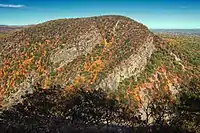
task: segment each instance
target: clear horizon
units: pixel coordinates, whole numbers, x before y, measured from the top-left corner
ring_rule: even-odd
[[[145,25],[151,29],[200,29],[200,1],[194,0],[179,0],[175,1],[171,0],[131,0],[116,1],[112,0],[99,0],[94,1],[90,0],[78,0],[74,1],[70,0],[47,0],[49,1],[41,0],[36,0],[32,1],[24,0],[0,0],[0,15],[1,13],[0,21],[0,25],[25,25],[36,24],[56,19],[85,17],[105,15],[121,15],[129,17]]]

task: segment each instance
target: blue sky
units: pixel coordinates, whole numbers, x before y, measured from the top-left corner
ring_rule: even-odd
[[[187,29],[196,28],[200,28],[200,0],[0,0],[0,25],[4,24],[9,25],[20,25],[35,24],[43,22],[49,20],[61,18],[82,17],[104,15],[112,14],[119,15],[124,15],[132,18],[146,25],[150,28],[173,28],[180,29],[182,28]]]

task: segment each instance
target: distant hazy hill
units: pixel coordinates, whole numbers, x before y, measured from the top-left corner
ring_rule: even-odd
[[[150,30],[156,33],[165,33],[169,34],[184,35],[200,35],[200,29],[152,29]]]
[[[7,36],[6,35],[10,34],[10,32],[14,32],[23,28],[27,26],[12,26],[4,25],[0,25],[0,38],[3,37]]]
[[[2,33],[6,33],[10,31],[17,30],[24,28],[26,26],[12,26],[4,25],[0,25],[0,32]]]

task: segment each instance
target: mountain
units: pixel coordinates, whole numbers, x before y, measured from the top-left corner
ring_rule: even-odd
[[[149,58],[155,49],[155,44],[156,38],[153,33],[149,31],[147,27],[129,18],[121,16],[102,16],[100,17],[81,18],[73,19],[63,19],[50,21],[34,26],[29,27],[13,33],[7,37],[2,39],[0,43],[1,49],[1,93],[2,99],[13,99],[9,97],[19,98],[12,96],[19,93],[23,93],[31,88],[31,86],[37,83],[41,84],[43,88],[48,88],[53,83],[61,84],[66,90],[78,87],[84,87],[82,88],[90,87],[107,89],[112,90],[117,90],[120,82],[129,77],[138,75],[145,67]]]
[[[180,83],[193,77],[199,77],[199,43],[200,38],[197,36],[192,36],[186,37],[170,35],[156,35],[149,30],[146,26],[131,19],[123,16],[101,16],[97,17],[53,20],[29,27],[24,28],[20,30],[10,34],[6,37],[1,39],[0,44],[0,66],[1,100],[2,107],[9,107],[21,101],[21,97],[27,93],[33,93],[34,87],[39,84],[42,88],[48,88],[54,84],[59,84],[66,92],[82,88],[86,89],[91,88],[96,89],[101,88],[109,93],[117,95],[118,99],[131,98],[130,102],[134,105],[142,106],[146,106],[150,97],[159,97],[164,94],[176,94],[178,90],[175,90]]]

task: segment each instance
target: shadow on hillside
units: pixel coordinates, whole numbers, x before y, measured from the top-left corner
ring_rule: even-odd
[[[28,94],[25,96],[23,96],[23,102],[18,104],[14,106],[8,110],[3,111],[0,117],[0,129],[1,133],[18,133],[22,132],[39,133],[47,132],[58,133],[77,133],[83,132],[87,133],[89,132],[93,133],[114,132],[132,132],[130,125],[128,126],[124,124],[127,118],[124,115],[125,108],[120,105],[117,100],[108,98],[106,94],[103,91],[99,90],[86,91],[82,89],[80,89],[73,93],[66,94],[63,89],[59,86],[53,86],[50,88],[45,90],[38,87],[34,90],[38,90],[32,94]]]
[[[36,90],[33,94],[29,94],[23,97],[24,101],[16,105],[8,110],[3,111],[0,116],[0,132],[3,133],[131,133],[135,132],[142,133],[150,133],[148,132],[160,133],[160,132],[164,133],[175,132],[173,133],[184,132],[177,129],[172,129],[171,127],[163,126],[147,126],[140,118],[136,116],[136,112],[129,110],[128,106],[120,102],[114,98],[109,98],[103,91],[99,90],[91,90],[87,91],[82,89],[80,89],[73,93],[66,94],[63,89],[59,86],[52,86],[51,88],[47,89],[36,88]]]

